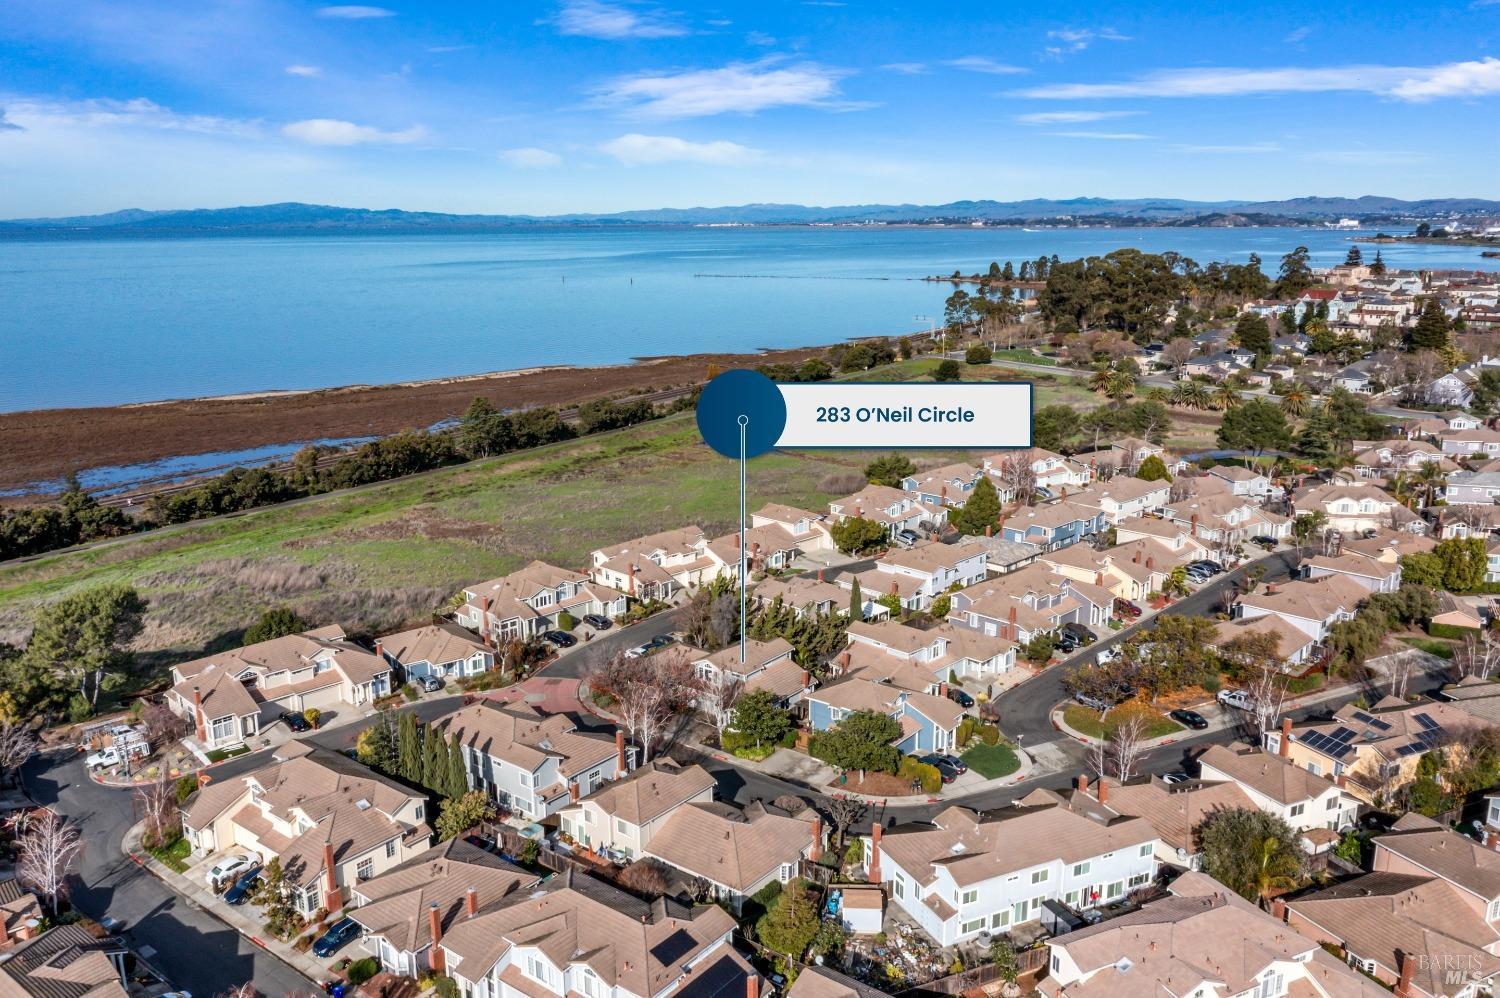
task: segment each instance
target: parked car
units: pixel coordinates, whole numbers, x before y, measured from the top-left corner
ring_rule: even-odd
[[[421,678],[421,687],[426,692],[437,692],[443,689],[444,685],[444,680],[440,677],[429,675]]]
[[[950,687],[947,693],[947,698],[965,709],[972,708],[976,703],[975,698],[962,690],[955,687]]]
[[[959,774],[958,770],[944,761],[943,757],[938,755],[927,755],[919,758],[919,761],[937,769],[944,784],[948,784],[954,782]]]
[[[1121,598],[1116,598],[1113,605],[1113,612],[1118,617],[1134,620],[1142,616],[1143,611],[1139,606],[1128,600]]]
[[[113,767],[126,762],[127,754],[131,758],[143,758],[150,755],[149,745],[142,741],[133,741],[121,746],[110,746],[87,756],[85,761],[88,769],[92,770]]]
[[[1181,771],[1175,771],[1163,775],[1161,778],[1165,784],[1172,785],[1192,779],[1188,773]]]
[[[1207,568],[1200,566],[1190,566],[1185,568],[1184,573],[1187,579],[1192,582],[1200,584],[1207,582],[1213,577],[1213,572]]]
[[[587,614],[582,619],[584,623],[595,630],[607,630],[612,626],[612,622],[608,618],[598,614]]]
[[[572,647],[577,644],[577,638],[567,632],[559,630],[550,630],[545,632],[541,635],[541,639],[560,648]]]
[[[1249,692],[1239,689],[1221,690],[1217,695],[1218,702],[1223,706],[1241,710],[1251,710],[1254,705],[1254,699]]]
[[[649,642],[629,649],[624,653],[626,658],[630,659],[641,658],[651,653],[654,649]]]
[[[1251,542],[1267,550],[1273,549],[1278,543],[1277,539],[1268,535],[1260,535],[1252,538]]]
[[[310,730],[310,725],[303,714],[290,711],[282,711],[279,715],[279,720],[286,724],[289,729],[294,732],[305,732]]]
[[[250,856],[243,854],[231,854],[218,862],[205,873],[206,881],[211,890],[231,876],[236,876],[256,863]]]
[[[1061,632],[1057,635],[1055,646],[1056,650],[1062,653],[1067,654],[1077,650],[1080,646],[1078,639],[1074,636],[1066,632]]]
[[[237,878],[234,883],[224,895],[225,902],[231,905],[238,905],[246,901],[254,889],[260,878],[261,866],[256,864]]]
[[[897,530],[893,535],[893,539],[899,546],[906,547],[911,547],[918,543],[921,539],[919,534],[909,529]]]
[[[1118,646],[1111,646],[1100,649],[1095,655],[1095,665],[1103,665],[1114,660],[1119,657],[1120,653]]]
[[[675,635],[668,633],[664,633],[652,638],[645,646],[651,653],[676,643],[678,639]]]
[[[1097,636],[1083,624],[1076,622],[1067,622],[1061,628],[1062,633],[1073,636],[1079,644],[1085,647],[1097,641]]]
[[[967,765],[957,756],[945,753],[935,753],[936,757],[942,760],[961,774],[968,771]]]
[[[313,943],[312,950],[315,956],[326,959],[347,943],[358,936],[360,932],[360,925],[353,918],[344,918],[333,925]]]
[[[1208,721],[1198,712],[1186,709],[1175,709],[1168,714],[1170,718],[1185,726],[1194,730],[1205,730],[1209,725]]]

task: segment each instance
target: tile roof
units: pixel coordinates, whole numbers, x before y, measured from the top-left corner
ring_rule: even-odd
[[[675,810],[653,837],[645,851],[672,866],[743,893],[785,864],[794,863],[812,846],[811,818],[791,817],[754,804],[742,811],[726,804],[694,802]]]
[[[530,706],[517,704],[499,705],[489,701],[482,701],[457,711],[435,723],[448,738],[459,738],[466,746],[532,773],[548,758],[557,758],[563,775],[572,776],[616,754],[615,740],[603,735],[577,731],[576,725],[564,715],[544,715]]]
[[[1500,854],[1479,843],[1419,815],[1407,814],[1397,821],[1391,831],[1374,839],[1377,849],[1386,849],[1442,879],[1487,901],[1500,898]]]
[[[1252,618],[1241,618],[1218,622],[1215,627],[1215,647],[1221,648],[1235,639],[1269,634],[1277,639],[1276,652],[1282,659],[1290,659],[1299,651],[1314,643],[1314,639],[1305,632],[1287,623],[1274,613]]]
[[[41,998],[126,998],[127,993],[110,954],[125,954],[127,948],[119,938],[111,936],[97,937],[80,923],[58,925],[27,941],[18,943],[6,953],[5,963],[0,963],[0,994]]]
[[[1241,596],[1239,602],[1249,606],[1284,615],[1323,621],[1340,611],[1351,613],[1370,596],[1370,590],[1345,576],[1336,574],[1312,580],[1296,580],[1276,586],[1274,592],[1266,590]]]
[[[1097,782],[1086,792],[1070,791],[1068,799],[1071,808],[1095,815],[1121,815],[1146,820],[1165,844],[1188,855],[1197,854],[1196,830],[1208,816],[1223,810],[1255,810],[1255,804],[1236,783],[1193,780],[1171,785],[1152,777],[1123,784],[1113,780],[1107,780],[1106,805],[1099,805]]]
[[[1200,767],[1207,766],[1231,780],[1236,781],[1281,804],[1289,805],[1316,798],[1328,792],[1332,784],[1285,759],[1257,748],[1234,748],[1216,744],[1210,746],[1199,759]]]
[[[486,652],[486,647],[480,639],[467,629],[446,622],[441,624],[434,624],[383,636],[378,641],[384,653],[403,665],[425,662],[436,666],[466,659],[478,652]]]
[[[715,780],[707,771],[696,765],[679,768],[657,760],[637,768],[628,778],[608,783],[585,799],[594,803],[606,814],[635,826],[641,826],[680,806],[715,786]]]
[[[823,966],[811,966],[802,971],[788,992],[787,998],[884,998],[886,993]]]

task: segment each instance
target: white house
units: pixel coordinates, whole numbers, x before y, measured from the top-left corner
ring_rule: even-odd
[[[607,784],[591,795],[558,811],[560,829],[581,847],[629,861],[639,858],[650,846],[652,838],[678,808],[694,802],[712,802],[715,782],[712,776],[697,765],[680,768],[658,760],[637,768],[629,777]]]

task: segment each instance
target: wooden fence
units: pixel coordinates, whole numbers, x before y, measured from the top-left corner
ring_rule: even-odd
[[[917,986],[898,993],[898,998],[932,998],[959,995],[971,989],[1000,981],[999,969],[994,964],[985,964],[980,966]],[[1038,947],[1016,953],[1020,976],[1040,972],[1047,964],[1049,950],[1045,947]]]

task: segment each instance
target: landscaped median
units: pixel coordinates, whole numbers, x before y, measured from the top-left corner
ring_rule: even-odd
[[[1163,738],[1184,730],[1181,726],[1150,706],[1141,703],[1131,702],[1116,707],[1103,716],[1097,710],[1075,703],[1070,704],[1063,708],[1061,721],[1064,729],[1091,739],[1102,740],[1113,736],[1122,722],[1140,716],[1145,726],[1142,735],[1145,739]]]

